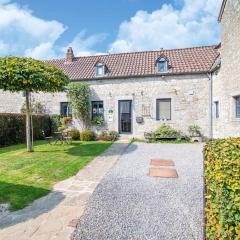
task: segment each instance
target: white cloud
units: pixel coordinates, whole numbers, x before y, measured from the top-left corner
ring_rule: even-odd
[[[127,51],[159,49],[163,47],[167,48],[186,47],[205,44],[219,43],[219,32],[216,21],[221,0],[182,0],[184,4],[181,10],[174,9],[173,5],[167,4],[163,5],[160,9],[149,13],[145,11],[139,11],[128,21],[123,22],[120,26],[117,38],[109,47],[109,52],[122,52]],[[48,21],[35,16],[31,10],[25,7],[22,7],[10,0],[0,0],[0,56],[12,55],[17,56],[26,56],[40,59],[44,59],[64,57],[67,47],[72,46],[76,56],[99,54],[94,48],[97,44],[106,38],[106,34],[97,34],[89,36],[86,35],[86,30],[81,31],[68,43],[59,46],[57,42],[65,32],[67,28],[61,22],[55,21]]]
[[[72,42],[71,42],[66,46],[62,48],[62,50],[65,54],[67,48],[71,46],[73,49],[76,56],[86,56],[98,54],[101,54],[92,49],[93,46],[102,41],[106,38],[106,34],[96,34],[89,37],[86,36],[86,31],[84,30],[82,31],[76,35]]]
[[[145,50],[154,50],[162,48],[171,48],[188,47],[201,45],[216,44],[219,42],[219,27],[217,24],[217,16],[220,8],[221,0],[184,0],[184,4],[181,10],[176,9],[170,4],[165,4],[158,10],[149,13],[145,11],[138,11],[135,16],[128,21],[123,22],[120,26],[117,38],[109,47],[109,52],[119,52]]]
[[[63,24],[57,21],[48,21],[34,16],[34,15],[29,9],[21,7],[15,3],[14,3],[9,0],[0,0],[0,55],[3,56],[9,55],[35,57],[33,58],[44,59],[55,58],[64,56],[63,50],[67,47],[59,46],[55,43],[67,29]],[[74,50],[76,49],[79,54],[87,53],[85,54],[95,53],[91,48],[100,41],[102,41],[104,36],[100,34],[87,37],[86,36],[85,32],[80,32],[74,39],[71,44],[73,45]]]
[[[49,55],[44,56],[44,53],[40,53],[40,49],[44,46],[53,46],[55,42],[61,35],[66,29],[62,24],[56,21],[46,21],[42,19],[35,17],[29,9],[19,7],[18,5],[10,2],[1,0],[0,3],[0,42],[1,50],[0,54],[3,55],[31,56],[39,58],[44,57],[48,57]],[[54,55],[53,50],[51,50],[50,56]]]

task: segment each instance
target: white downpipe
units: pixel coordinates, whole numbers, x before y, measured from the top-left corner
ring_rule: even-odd
[[[213,98],[213,87],[212,78],[212,74],[211,72],[207,74],[209,81],[209,137],[210,139],[213,138],[213,112],[212,108]]]

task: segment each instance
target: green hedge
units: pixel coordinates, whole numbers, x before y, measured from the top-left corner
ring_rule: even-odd
[[[95,140],[95,135],[93,131],[89,130],[85,130],[80,133],[80,137],[81,141],[91,141]]]
[[[209,141],[205,146],[204,152],[205,160],[205,169],[206,191],[206,206],[205,210],[206,220],[206,238],[209,240],[226,240],[224,239],[235,240],[240,239],[240,138],[231,138],[229,139]]]
[[[25,118],[25,114],[17,114],[1,113],[0,116],[0,147],[2,147],[16,144],[23,143],[26,141],[26,134],[25,125],[26,127]],[[49,135],[51,131],[51,124],[50,117],[46,115],[33,115],[33,124],[34,140],[42,139],[43,135],[42,136],[42,131],[44,131],[46,135]]]

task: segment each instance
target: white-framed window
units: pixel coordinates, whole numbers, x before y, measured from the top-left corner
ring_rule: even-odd
[[[162,57],[163,58],[160,58],[157,62],[157,70],[159,73],[163,72],[167,72],[168,70],[168,63],[166,59]]]
[[[240,119],[240,96],[235,96],[234,98],[235,112],[235,117],[239,119]]]
[[[157,99],[156,102],[156,120],[171,120],[171,99],[169,98],[165,98],[163,99]]]
[[[214,116],[217,120],[219,117],[219,101],[214,101]]]
[[[91,102],[92,108],[92,120],[96,117],[102,117],[103,120],[104,116],[104,105],[103,101],[93,101]]]
[[[60,102],[60,115],[63,117],[71,117],[72,115],[72,110],[71,103],[69,102]]]
[[[96,75],[99,76],[104,76],[105,74],[105,65],[101,64],[103,63],[98,63],[96,66]]]

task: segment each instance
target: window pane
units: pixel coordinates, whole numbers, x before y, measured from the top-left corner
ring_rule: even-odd
[[[97,66],[97,75],[103,75],[104,73],[104,66]]]
[[[102,116],[103,118],[104,114],[104,110],[103,103],[102,101],[95,101],[93,102],[92,103],[92,119],[93,119],[97,116]]]
[[[240,96],[236,97],[235,98],[236,112],[236,117],[239,118],[240,118]]]
[[[215,118],[219,118],[219,103],[217,100],[215,103],[214,101],[215,111]]]
[[[171,99],[159,99],[157,103],[157,119],[160,120],[170,120],[171,118]]]
[[[72,116],[72,112],[71,105],[69,102],[61,102],[60,105],[60,112],[61,116],[65,117]]]
[[[161,58],[158,62],[158,72],[166,72],[167,70],[167,61],[165,59]]]
[[[160,72],[164,72],[165,70],[165,63],[163,62],[159,62],[159,70]]]

